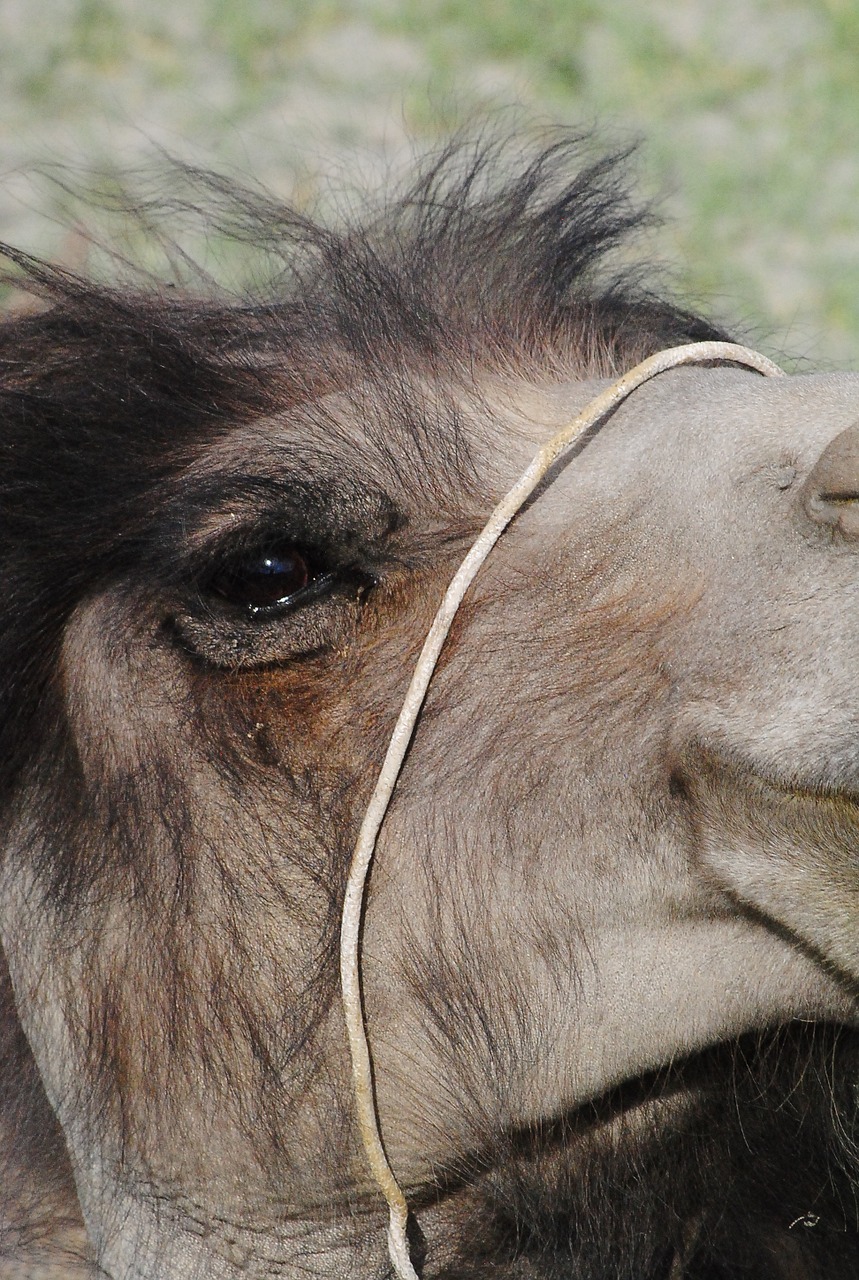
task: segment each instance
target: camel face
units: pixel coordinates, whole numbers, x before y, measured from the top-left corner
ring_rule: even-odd
[[[590,263],[624,224],[596,199],[605,171],[572,179],[564,207],[547,157],[543,174],[512,180],[503,199],[453,182],[444,205],[427,185],[359,235],[292,227],[295,276],[262,305],[106,291],[46,273],[52,309],[6,323],[0,372],[7,437],[0,500],[9,627],[2,643],[4,754],[0,930],[9,973],[4,997],[9,1093],[2,1115],[10,1180],[6,1254],[45,1259],[51,1277],[87,1275],[93,1260],[112,1278],[386,1275],[382,1204],[359,1145],[337,981],[337,932],[350,853],[417,655],[447,583],[491,510],[541,442],[641,353],[717,332],[671,305],[589,284]],[[637,391],[564,461],[510,525],[470,590],[444,649],[380,838],[366,900],[362,945],[364,991],[382,1139],[414,1212],[414,1255],[426,1278],[854,1276],[857,1258],[855,1131],[859,747],[859,570],[854,508],[859,500],[859,375],[771,378],[725,366],[673,370]]]

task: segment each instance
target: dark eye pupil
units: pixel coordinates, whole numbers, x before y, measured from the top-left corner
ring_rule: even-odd
[[[307,562],[298,551],[291,549],[283,552],[254,554],[222,571],[212,582],[212,589],[231,603],[252,609],[263,609],[280,603],[308,585],[311,575]]]

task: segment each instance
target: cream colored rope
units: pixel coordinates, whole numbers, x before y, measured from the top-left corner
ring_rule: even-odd
[[[350,1048],[355,1102],[360,1131],[370,1169],[389,1206],[388,1248],[392,1265],[398,1280],[419,1280],[411,1260],[406,1234],[408,1204],[389,1163],[381,1137],[363,1003],[360,958],[361,921],[368,875],[379,832],[386,813],[435,667],[459,605],[478,571],[508,524],[563,452],[614,409],[639,386],[662,372],[681,365],[714,361],[740,364],[768,376],[783,376],[784,371],[761,354],[733,343],[702,342],[659,351],[630,370],[594,399],[539,450],[523,474],[495,508],[452,579],[425,640],[360,829],[349,874],[342,915],[340,959],[343,1007]]]

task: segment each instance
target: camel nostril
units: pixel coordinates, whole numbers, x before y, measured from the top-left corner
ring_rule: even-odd
[[[848,539],[859,539],[859,422],[840,433],[827,447],[818,460],[803,487],[803,504],[806,514],[817,523],[830,526]]]

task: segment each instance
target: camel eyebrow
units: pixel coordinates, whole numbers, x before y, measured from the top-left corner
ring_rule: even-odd
[[[404,516],[388,494],[323,478],[310,480],[306,475],[286,474],[275,476],[251,473],[222,480],[215,476],[181,495],[181,518],[167,518],[164,535],[159,541],[163,555],[174,567],[177,576],[187,579],[207,569],[215,559],[228,557],[280,537],[344,559],[380,553],[388,537],[404,523]]]

